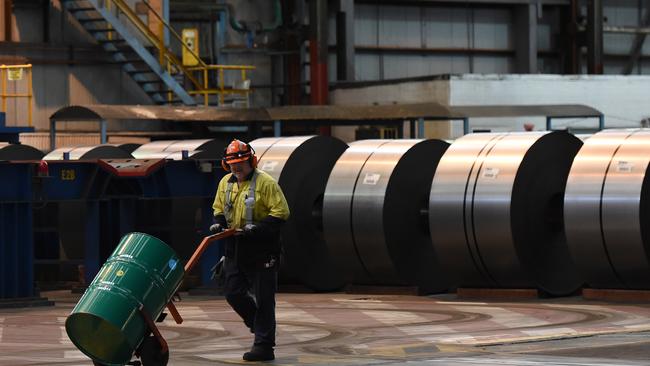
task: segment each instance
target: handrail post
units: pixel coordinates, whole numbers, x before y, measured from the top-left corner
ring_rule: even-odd
[[[208,96],[208,69],[206,66],[205,68],[203,68],[204,93],[203,91],[204,98],[204,105],[207,107],[209,103],[207,102],[209,101]]]
[[[28,126],[31,127],[33,126],[33,95],[32,74],[32,68],[30,64],[27,72],[28,76],[27,75],[28,87]]]
[[[2,65],[2,71],[0,75],[2,78],[2,112],[6,113],[7,109],[7,105],[6,101],[7,95],[7,88],[6,73],[7,73],[5,65]]]
[[[50,151],[53,151],[56,147],[56,120],[54,119],[50,119],[50,137],[49,135],[50,141]]]
[[[106,8],[109,13],[111,12],[112,5],[111,7],[112,0],[107,0],[106,3]],[[109,40],[113,40],[113,32],[109,31],[107,34],[108,41]],[[112,26],[109,22],[108,25],[107,29],[112,29]]]
[[[224,77],[224,69],[219,67],[220,90],[219,100],[220,102],[220,106],[223,106],[224,102],[225,102],[224,97],[225,84]]]
[[[158,38],[159,58],[159,62],[162,67],[164,67],[164,62],[165,56],[164,51],[163,51],[166,47],[164,43],[164,25],[161,23],[159,23],[158,31],[159,35]]]

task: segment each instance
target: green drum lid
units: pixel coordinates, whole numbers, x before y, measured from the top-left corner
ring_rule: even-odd
[[[130,345],[122,330],[109,322],[95,315],[87,313],[76,313],[69,316],[66,322],[66,330],[70,338],[77,348],[92,359],[108,365],[123,365],[130,361],[134,350],[134,346]]]

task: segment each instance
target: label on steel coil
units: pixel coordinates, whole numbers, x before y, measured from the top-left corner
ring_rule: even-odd
[[[630,162],[628,161],[624,161],[620,160],[622,161],[618,161],[616,167],[616,171],[620,173],[631,173],[633,170],[634,165]]]
[[[490,179],[495,179],[497,178],[499,173],[499,169],[497,168],[485,168],[483,171],[482,176],[483,178]]]
[[[277,161],[265,161],[262,163],[261,170],[265,171],[270,172],[274,171],[277,166],[280,163]]]
[[[363,184],[370,185],[376,185],[378,182],[381,176],[381,174],[375,173],[366,173],[366,174],[363,180]]]

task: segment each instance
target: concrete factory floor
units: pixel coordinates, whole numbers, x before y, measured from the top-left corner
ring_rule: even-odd
[[[337,294],[279,294],[277,304],[278,326],[278,345],[274,364],[283,365],[297,364],[386,365],[408,364],[455,365],[650,365],[650,308],[647,304],[607,303],[584,300],[578,297],[510,302],[491,301],[487,302],[457,300],[454,294],[426,297]],[[196,365],[241,364],[241,355],[250,347],[252,336],[223,299],[185,296],[177,306],[186,321],[178,326],[169,318],[160,326],[171,349],[170,365]],[[64,328],[64,321],[78,298],[66,292],[44,293],[57,303],[54,307],[19,309],[0,309],[0,365],[91,365],[90,361],[68,340]]]

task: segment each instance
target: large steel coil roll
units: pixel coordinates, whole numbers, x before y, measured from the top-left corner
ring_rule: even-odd
[[[442,140],[368,140],[356,142],[341,156],[330,176],[325,194],[323,210],[325,237],[336,266],[343,275],[345,282],[357,284],[400,285],[417,285],[421,293],[441,292],[448,288],[446,277],[441,273],[435,253],[431,245],[426,212],[432,179],[440,158],[449,145]]]
[[[0,160],[40,160],[44,155],[41,151],[31,146],[19,144],[0,143]]]
[[[564,205],[564,212],[569,248],[579,269],[591,287],[602,288],[650,289],[650,232],[648,223],[650,218],[650,184],[647,172],[650,155],[650,130],[611,130],[600,132],[588,139],[573,163],[567,184]]]
[[[352,224],[352,204],[355,186],[360,172],[367,160],[378,147],[389,142],[391,140],[362,140],[351,143],[349,148],[342,154],[330,174],[324,194],[323,209],[323,224],[324,236],[335,267],[335,273],[340,274],[341,284],[350,283],[367,284],[373,282],[359,255],[355,245]]]
[[[332,269],[327,249],[322,236],[322,209],[323,195],[329,174],[340,155],[346,150],[347,144],[335,138],[320,136],[302,136],[298,137],[274,138],[263,138],[252,141],[251,145],[255,150],[259,160],[259,168],[272,176],[278,182],[284,193],[291,211],[290,217],[282,231],[282,242],[285,260],[281,275],[285,280],[292,281],[296,280],[317,291],[335,290],[341,285]]]
[[[64,160],[66,152],[68,155],[68,160],[82,160],[105,159],[125,159],[132,158],[132,155],[117,146],[111,145],[99,145],[97,146],[69,147],[64,147],[53,150],[44,157],[43,160]]]
[[[214,139],[198,139],[194,140],[164,140],[152,142],[142,145],[132,152],[133,156],[137,159],[166,159],[179,160],[183,158],[182,151],[187,151],[189,157],[196,159],[212,159],[210,160],[220,159],[227,144],[224,140]]]
[[[432,242],[454,285],[463,287],[538,288],[551,295],[565,295],[573,292],[583,283],[570,257],[564,231],[562,209],[564,189],[571,164],[582,143],[572,135],[562,132],[523,133],[499,133],[467,135],[455,141],[442,158],[433,180],[429,205],[429,214]]]

